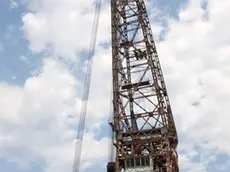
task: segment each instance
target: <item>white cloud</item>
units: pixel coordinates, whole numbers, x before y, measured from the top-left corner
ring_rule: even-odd
[[[0,91],[1,95],[0,102],[0,133],[1,137],[0,152],[0,156],[2,156],[8,161],[12,161],[17,164],[22,168],[28,168],[30,163],[41,160],[46,163],[45,171],[49,172],[56,171],[71,171],[73,160],[76,132],[73,127],[76,125],[79,113],[80,102],[78,93],[76,89],[77,83],[76,79],[69,72],[67,67],[58,61],[50,59],[46,59],[40,73],[36,76],[31,77],[27,79],[23,87],[14,86],[4,83],[0,83]],[[94,140],[94,135],[87,134],[85,137],[83,149],[83,162],[87,160],[87,163],[90,159],[92,165],[96,162],[101,162],[107,152],[104,148],[106,147],[108,142],[106,138],[98,141]],[[23,153],[23,159],[21,157]]]
[[[47,47],[51,48],[53,52],[60,56],[67,58],[76,58],[76,54],[85,49],[89,48],[91,30],[94,11],[93,1],[87,0],[83,3],[79,0],[42,0],[40,1],[29,1],[29,6],[32,11],[24,15],[22,19],[23,23],[23,29],[25,33],[25,37],[30,41],[30,47],[33,51],[38,52],[42,52],[47,50]],[[100,26],[100,32],[98,37],[102,40],[108,40],[110,31],[108,27],[109,25],[109,7],[105,7],[102,11]]]
[[[221,3],[213,0],[208,0],[208,19],[202,17],[205,11],[200,6],[202,1],[196,0],[190,0],[189,5],[179,12],[179,20],[169,19],[169,23],[170,31],[166,34],[165,41],[158,44],[159,52],[167,83],[176,120],[181,143],[178,150],[184,151],[188,155],[191,150],[195,150],[199,156],[206,154],[216,156],[221,153],[230,155],[229,145],[230,139],[226,132],[230,129],[227,123],[230,119],[228,113],[229,109],[228,104],[230,103],[229,94],[230,75],[229,74],[229,58],[227,58],[230,51],[228,47],[230,36],[226,29],[230,27],[228,18],[230,6],[229,1],[221,1]],[[196,151],[196,147],[200,148],[201,152]],[[189,158],[192,160],[195,155]],[[199,106],[191,105],[195,103]],[[184,167],[183,162],[180,167]],[[183,161],[183,155],[180,159]],[[202,171],[209,165],[205,164],[206,166]],[[196,165],[203,165],[201,163]],[[213,161],[212,158],[209,162]]]
[[[19,5],[17,1],[18,0],[10,0],[10,9],[13,9],[18,7]]]
[[[189,161],[191,160],[185,155],[180,155],[180,162],[179,160],[180,167],[183,167],[179,169],[182,171],[191,172],[195,171],[198,172],[203,172],[205,171],[205,167],[203,163],[199,163],[199,162],[197,163]]]

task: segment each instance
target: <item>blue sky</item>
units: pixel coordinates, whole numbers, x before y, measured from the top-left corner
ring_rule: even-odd
[[[37,64],[39,60],[37,56],[31,52],[28,48],[28,40],[24,39],[23,32],[21,28],[22,24],[21,18],[25,11],[25,7],[21,6],[18,8],[10,8],[10,0],[4,0],[0,2],[0,7],[1,9],[0,14],[1,26],[0,31],[1,33],[0,38],[2,47],[1,54],[1,68],[0,66],[1,73],[4,73],[4,75],[1,75],[0,78],[5,81],[18,84],[23,84],[26,78],[30,76],[30,71],[36,68]],[[28,55],[30,57],[28,60]]]
[[[92,23],[92,1],[69,0],[11,1],[18,5],[12,8],[10,0],[0,0],[0,7],[0,103],[0,172],[54,172],[71,171],[74,149],[74,142],[81,103],[82,81],[85,68],[85,53],[88,49]],[[167,85],[180,139],[178,150],[180,157],[180,168],[182,172],[213,172],[220,171],[227,172],[230,167],[229,149],[230,139],[228,132],[230,129],[229,122],[230,84],[230,73],[229,62],[230,49],[229,45],[230,35],[227,31],[229,25],[230,5],[228,0],[224,0],[218,3],[214,0],[176,0],[172,1],[160,0],[155,0],[148,10],[151,16],[152,27],[155,37],[165,37],[156,42],[166,80]],[[96,52],[92,78],[92,83],[87,120],[87,130],[83,147],[83,154],[82,167],[87,172],[96,171],[100,172],[105,171],[105,165],[107,161],[108,147],[108,128],[107,121],[109,117],[109,99],[111,75],[111,50],[105,44],[109,43],[110,37],[110,16],[108,4],[104,3],[100,20]],[[76,64],[76,69],[71,74],[70,67]],[[157,17],[152,17],[156,12],[161,14]],[[205,9],[202,4],[206,4]]]

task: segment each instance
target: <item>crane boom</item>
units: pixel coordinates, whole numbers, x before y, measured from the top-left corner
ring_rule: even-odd
[[[74,159],[73,168],[73,172],[79,172],[80,168],[81,157],[82,147],[83,138],[84,138],[85,121],[87,113],[87,109],[89,93],[90,89],[91,78],[93,62],[94,59],[91,57],[94,55],[96,43],[98,29],[99,19],[101,7],[101,0],[97,0],[96,2],[94,19],[93,24],[91,40],[89,49],[88,58],[87,70],[84,85],[84,89],[81,108],[80,114],[80,118],[78,126],[77,140],[76,142]]]

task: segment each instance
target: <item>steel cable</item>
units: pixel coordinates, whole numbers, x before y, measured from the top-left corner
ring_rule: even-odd
[[[82,102],[80,114],[80,118],[78,126],[77,139],[75,147],[74,161],[73,164],[73,172],[79,172],[80,168],[81,156],[82,148],[82,144],[84,136],[85,122],[87,111],[88,100],[90,88],[91,79],[93,62],[94,58],[91,57],[93,56],[95,51],[96,41],[97,37],[99,20],[101,7],[101,0],[97,0],[96,2],[94,18],[93,23],[92,33],[88,57],[87,71],[84,84],[84,88]]]

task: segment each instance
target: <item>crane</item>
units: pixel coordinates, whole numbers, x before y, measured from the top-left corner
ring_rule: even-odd
[[[111,4],[112,51],[113,99],[113,119],[109,122],[112,132],[112,142],[110,162],[107,165],[107,172],[179,172],[177,151],[178,139],[177,132],[165,83],[158,55],[149,20],[147,11],[144,0],[110,0]],[[89,60],[88,64],[83,97],[83,101],[80,116],[74,162],[73,168],[73,172],[79,172],[82,144],[84,133],[85,123],[85,119],[87,112],[87,104],[90,87],[90,83],[93,61],[92,55],[95,49],[95,45],[101,4],[101,0],[97,0],[95,14],[92,36],[89,53]],[[115,158],[113,155],[113,149],[115,149]]]
[[[119,172],[123,171],[128,172],[178,172],[178,157],[176,149],[178,142],[176,127],[174,121],[167,91],[162,71],[147,12],[144,0],[111,0],[111,15],[112,37],[112,56],[113,88],[113,120],[110,124],[112,130],[115,138],[113,143],[116,155],[114,161],[108,163],[107,168],[107,172]]]

